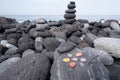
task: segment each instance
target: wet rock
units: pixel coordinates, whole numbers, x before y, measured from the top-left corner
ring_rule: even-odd
[[[34,48],[34,40],[26,36],[21,37],[18,41],[18,47],[20,51],[25,51],[25,50]]]
[[[22,55],[22,58],[28,56],[32,54],[36,54],[35,53],[33,50],[29,49],[28,49],[24,51]]]
[[[53,51],[58,47],[60,43],[57,39],[50,37],[51,38],[46,38],[44,41],[44,47],[47,49],[45,50]]]
[[[68,52],[61,54],[59,54],[56,50],[54,57],[54,62],[51,69],[51,80],[63,80],[65,79],[74,80],[74,79],[78,80],[82,79],[80,80],[91,80],[89,79],[96,80],[109,80],[109,72],[106,68],[101,62],[98,57],[94,55],[89,52],[85,51],[87,50],[83,50],[81,51],[80,49],[76,48]],[[73,58],[74,56],[74,60]],[[78,55],[79,54],[81,55]]]
[[[117,32],[120,33],[120,25],[116,22],[111,22],[110,25],[111,28]]]
[[[76,45],[75,44],[71,42],[65,42],[67,41],[63,42],[62,42],[57,49],[58,52],[61,53],[67,52],[70,51],[75,48]]]
[[[120,39],[114,38],[110,38],[102,37],[94,40],[94,44],[95,48],[106,51],[109,53],[111,53],[109,54],[117,58],[120,58]]]
[[[4,73],[6,69],[11,68],[12,64],[13,65],[21,59],[18,57],[13,57],[11,58],[10,58],[6,60],[1,63],[0,64],[0,74]]]
[[[48,59],[45,55],[41,54],[31,54],[31,55],[24,57],[19,61],[12,66],[12,67],[7,69],[5,72],[0,75],[0,79],[5,80],[19,80],[17,79],[22,80],[40,80],[38,79],[42,80],[46,80],[46,78],[48,74],[50,66],[49,60]]]
[[[91,52],[91,54],[95,55],[99,55],[97,56],[99,57],[101,62],[105,65],[112,65],[114,62],[112,57],[105,51],[104,51],[97,49],[88,47],[83,49],[84,50],[88,50],[86,51]]]
[[[43,41],[44,41],[42,37],[36,37],[35,42],[35,48],[36,50],[41,51],[43,50]]]

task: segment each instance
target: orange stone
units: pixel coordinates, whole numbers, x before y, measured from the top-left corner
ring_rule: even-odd
[[[70,62],[69,64],[70,68],[75,68],[76,64],[75,62]]]
[[[76,54],[77,58],[78,57],[82,56],[82,54],[83,53],[79,52],[77,53]]]

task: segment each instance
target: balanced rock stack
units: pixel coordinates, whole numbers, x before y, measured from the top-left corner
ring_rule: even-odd
[[[71,1],[70,4],[69,3],[67,7],[69,8],[65,11],[64,18],[66,19],[65,22],[65,23],[70,24],[71,24],[76,21],[75,16],[76,18],[75,12],[76,14],[76,10],[73,8],[76,8],[75,2],[73,1]]]

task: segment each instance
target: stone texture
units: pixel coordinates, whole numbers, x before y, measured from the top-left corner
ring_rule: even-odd
[[[94,40],[94,44],[95,48],[106,51],[113,56],[117,58],[120,58],[120,39],[113,38],[109,38],[103,37],[101,38],[97,38],[99,39]]]
[[[36,54],[35,53],[33,50],[29,49],[28,49],[24,51],[22,55],[22,57],[24,57],[28,56],[32,54]]]
[[[93,56],[90,52],[88,52],[85,50],[82,51],[83,55],[81,56],[85,58],[83,59],[82,60],[82,61],[86,61],[84,62],[82,64],[81,60],[81,57],[78,58],[78,60],[73,62],[73,63],[77,64],[75,66],[71,68],[69,65],[69,62],[70,64],[71,63],[71,66],[74,65],[71,62],[73,61],[72,60],[70,56],[69,58],[67,54],[69,54],[69,53],[73,55],[74,58],[77,52],[81,52],[81,50],[77,48],[74,49],[71,51],[61,54],[60,54],[57,52],[55,52],[54,58],[54,62],[51,69],[51,80],[75,80],[73,79],[78,80],[109,80],[109,72],[106,68],[101,62],[98,57],[97,58],[94,54]],[[64,60],[62,59],[67,58],[70,59],[70,62],[68,60],[66,59],[67,62],[63,62]],[[86,57],[86,60],[85,59]]]
[[[35,42],[34,46],[35,44],[35,49],[41,51],[43,50],[43,41],[44,41],[42,37],[36,37]]]
[[[44,31],[49,28],[49,25],[47,24],[36,24],[36,30],[40,31]]]
[[[34,40],[26,36],[21,37],[18,41],[18,47],[20,51],[25,51],[25,50],[34,48]]]
[[[116,22],[111,22],[110,25],[111,28],[117,32],[119,32],[120,34],[120,25]]]
[[[98,55],[99,58],[101,62],[105,65],[112,65],[114,62],[112,57],[105,51],[104,51],[97,49],[88,47],[83,49],[84,50],[85,50],[89,52],[94,55]]]
[[[62,42],[57,49],[58,52],[60,53],[64,53],[65,52],[70,51],[75,48],[76,45],[75,44],[71,42],[67,42],[65,41],[66,42]]]
[[[51,37],[49,38],[45,38],[44,43],[44,47],[47,49],[45,50],[53,51],[58,47],[60,43],[57,39]]]
[[[14,57],[10,58],[6,60],[1,63],[0,64],[0,74],[4,73],[6,69],[7,70],[9,67],[10,69],[12,65],[13,65],[21,59],[22,58],[17,57]]]
[[[42,18],[38,18],[40,19],[36,20],[36,24],[44,24],[48,22],[44,19]]]
[[[46,78],[48,74],[50,66],[49,60],[48,59],[45,55],[41,54],[31,54],[31,55],[24,57],[19,61],[16,63],[10,68],[9,68],[6,70],[0,75],[0,79],[5,80],[46,80]]]

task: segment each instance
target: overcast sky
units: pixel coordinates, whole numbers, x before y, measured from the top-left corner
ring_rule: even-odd
[[[28,15],[26,14],[31,15],[63,15],[65,10],[67,9],[67,4],[68,4],[70,0],[0,0],[0,14],[3,15]],[[120,15],[120,0],[73,0],[76,1],[76,5],[77,7],[76,6],[77,13],[75,14],[80,15]]]

